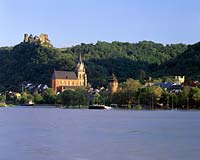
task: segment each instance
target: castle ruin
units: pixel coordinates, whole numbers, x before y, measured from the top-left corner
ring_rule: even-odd
[[[40,36],[33,36],[32,34],[28,35],[29,34],[24,34],[24,43],[38,43],[42,45],[42,46],[51,47],[52,47],[51,41],[48,39],[48,35],[46,34],[40,34]]]

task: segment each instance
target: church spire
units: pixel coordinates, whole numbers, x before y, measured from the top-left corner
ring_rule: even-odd
[[[81,70],[85,71],[84,62],[83,64],[82,59],[81,52],[79,52],[77,61],[76,70],[75,68],[76,72],[77,72]]]
[[[81,52],[79,52],[78,59],[78,63],[82,63],[82,59]]]

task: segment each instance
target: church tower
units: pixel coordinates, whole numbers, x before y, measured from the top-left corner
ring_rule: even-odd
[[[117,92],[118,86],[118,81],[115,75],[113,73],[111,77],[109,80],[109,89],[111,93],[112,94],[116,92]]]
[[[79,81],[79,86],[83,86],[86,87],[87,85],[87,75],[85,71],[85,67],[83,61],[82,60],[81,53],[79,53],[78,58],[78,59],[75,71],[78,79]]]

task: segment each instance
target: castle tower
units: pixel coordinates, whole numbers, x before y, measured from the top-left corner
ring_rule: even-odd
[[[175,83],[178,85],[180,85],[185,82],[185,76],[175,76]]]
[[[46,43],[49,41],[48,36],[47,34],[40,34],[40,38],[39,36],[41,44]]]
[[[29,40],[28,39],[28,34],[24,34],[24,41],[26,44]]]
[[[111,77],[109,80],[109,89],[111,93],[112,94],[116,92],[117,92],[118,86],[118,81],[115,75],[113,73]]]
[[[82,86],[86,87],[87,85],[87,75],[85,71],[85,67],[83,62],[82,61],[81,53],[79,53],[78,58],[78,59],[75,71],[77,75],[77,77],[79,81],[79,85]]]

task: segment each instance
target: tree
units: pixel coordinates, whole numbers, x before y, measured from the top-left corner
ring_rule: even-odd
[[[136,91],[142,86],[140,82],[137,80],[135,80],[130,78],[125,81],[127,82],[123,82],[120,84],[120,88],[123,90],[129,90]]]
[[[3,102],[5,102],[6,98],[6,96],[1,94],[0,95],[0,103]]]
[[[26,92],[22,92],[21,94],[21,98],[19,99],[19,103],[24,104],[29,102],[28,97],[27,98],[28,94]]]
[[[41,94],[37,93],[34,93],[33,96],[34,98],[34,102],[37,104],[41,104],[43,102],[43,98]]]
[[[81,104],[82,105],[87,105],[88,103],[88,97],[87,93],[85,89],[78,88],[77,90],[76,88],[74,95],[75,93],[74,97],[75,105],[78,105],[80,109]]]
[[[99,93],[96,92],[93,97],[92,102],[94,104],[99,104],[100,102],[100,97],[101,97]]]
[[[199,79],[199,57],[198,55],[199,51],[198,44],[191,47],[187,50],[187,54],[176,63],[164,63],[174,59],[186,50],[188,46],[183,44],[169,45],[164,45],[148,41],[143,41],[138,43],[132,43],[114,42],[110,43],[106,42],[98,42],[95,44],[83,44],[61,49],[45,47],[35,43],[30,44],[28,43],[21,43],[13,47],[1,47],[0,50],[0,90],[8,90],[8,88],[14,90],[19,91],[19,84],[24,81],[30,81],[34,83],[42,83],[50,85],[50,78],[54,69],[59,70],[73,70],[75,67],[77,53],[82,52],[84,61],[86,63],[89,81],[94,87],[107,85],[107,81],[111,72],[115,72],[120,83],[131,77],[137,78],[139,70],[147,72],[148,74],[161,75],[168,73],[177,73],[175,69],[177,68],[181,69],[182,67],[189,68],[188,70],[182,70],[190,75]],[[140,76],[141,81],[145,77],[144,72]],[[176,65],[179,67],[170,67]],[[191,54],[188,53],[192,53],[192,58],[190,58]],[[162,68],[159,71],[158,68]],[[196,72],[190,72],[191,70]]]
[[[79,106],[80,109],[81,105],[87,105],[88,103],[88,97],[87,93],[85,89],[84,89],[79,88],[75,90],[69,89],[68,89],[61,93],[60,97],[61,99],[62,104],[66,105],[67,106]]]
[[[104,90],[100,93],[101,97],[100,100],[103,104],[110,105],[112,101],[111,100],[111,95],[109,91],[105,90]]]
[[[161,87],[153,86],[151,87],[150,87],[143,91],[143,94],[146,98],[145,103],[146,101],[146,104],[150,106],[152,110],[153,108],[154,110],[155,105],[159,105],[160,101],[163,91]]]
[[[128,105],[129,107],[129,109],[132,104],[137,102],[137,94],[138,94],[137,92],[142,85],[141,84],[138,80],[130,79],[130,78],[125,81],[127,82],[122,82],[120,85],[119,90],[115,93],[113,94],[112,99],[113,103],[115,103],[119,105],[120,106],[124,105]]]
[[[169,105],[170,101],[169,102],[170,98],[170,93],[167,91],[163,91],[162,96],[161,94],[160,101],[161,103],[165,109],[169,109]]]
[[[143,82],[146,77],[146,74],[144,70],[140,70],[139,73],[139,78],[140,82],[144,83]]]
[[[193,100],[194,100],[196,107],[199,107],[200,105],[200,88],[194,87],[192,87],[191,90],[191,95]]]
[[[61,93],[61,99],[63,104],[67,106],[73,105],[74,103],[73,104],[74,101],[73,100],[75,95],[73,90],[67,89],[69,90],[65,90],[65,91]]]
[[[180,94],[178,95],[179,99],[179,105],[183,107],[186,106],[188,110],[189,108],[189,102],[190,88],[189,86],[184,86]]]
[[[43,95],[44,101],[46,104],[55,104],[56,102],[56,95],[55,95],[53,90],[51,88],[48,88],[44,91]]]

